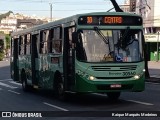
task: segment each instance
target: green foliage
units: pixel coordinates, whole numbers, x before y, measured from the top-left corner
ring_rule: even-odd
[[[2,31],[0,31],[0,34],[4,34],[4,32]]]
[[[4,47],[4,41],[2,40],[0,40],[0,53],[3,53]]]
[[[0,61],[2,61],[4,57],[4,53],[1,53],[0,51]]]
[[[2,40],[0,40],[0,61],[2,61],[4,57],[4,41]]]
[[[9,35],[7,35],[5,36],[6,44],[6,49],[10,49],[10,39],[11,39]]]

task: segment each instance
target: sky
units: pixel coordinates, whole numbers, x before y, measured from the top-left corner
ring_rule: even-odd
[[[15,13],[13,14],[19,13],[36,16],[45,17],[50,17],[50,10],[52,4],[52,17],[55,18],[62,18],[70,16],[81,13],[97,12],[106,11],[113,7],[110,1],[111,0],[0,0],[0,13],[4,13],[9,11],[13,11]],[[119,5],[123,4],[124,2],[124,0],[116,0]]]

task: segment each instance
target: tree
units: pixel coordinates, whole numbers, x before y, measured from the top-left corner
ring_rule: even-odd
[[[2,39],[0,39],[0,61],[3,60],[4,56],[4,40]]]
[[[5,37],[6,44],[6,48],[7,50],[10,49],[10,37],[11,36],[7,35]]]

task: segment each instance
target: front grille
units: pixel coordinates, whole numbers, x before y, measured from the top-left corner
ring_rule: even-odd
[[[91,66],[92,70],[97,71],[123,71],[136,70],[137,66],[135,65],[129,65],[125,66]]]

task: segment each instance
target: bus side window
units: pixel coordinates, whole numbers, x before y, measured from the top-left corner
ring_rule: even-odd
[[[19,41],[19,55],[24,55],[24,44],[25,46],[24,42],[25,38],[24,40],[25,37],[24,36],[20,36]]]
[[[26,55],[26,49],[27,45],[26,47],[27,43],[27,35],[25,35],[24,38],[24,55]]]
[[[62,52],[61,49],[62,44],[62,40],[54,40],[52,46],[53,44],[52,52],[55,53],[61,53]]]
[[[45,49],[45,53],[49,53],[50,52],[49,49],[50,45],[49,47],[50,43],[49,45],[50,39],[50,30],[46,30],[45,43],[45,47],[44,45]]]
[[[62,51],[62,28],[60,27],[58,27],[54,29],[54,36],[52,42],[52,53],[61,53]]]
[[[50,29],[52,30],[49,30],[48,43],[48,53],[52,53],[52,41],[54,37],[54,29]]]
[[[14,48],[14,38],[11,38],[11,56],[13,56]]]
[[[49,30],[46,30],[42,32],[42,39],[41,43],[42,47],[40,48],[41,50],[42,55],[43,54],[47,54],[48,52],[48,48],[49,34]]]
[[[69,36],[69,43],[71,49],[72,47],[72,42],[73,44],[72,38],[72,34],[75,30],[75,27],[72,27],[68,29],[69,34],[68,32]]]
[[[40,42],[39,53],[42,54],[43,45],[42,36],[42,32],[40,32]]]
[[[49,30],[44,30],[46,31],[42,31],[40,34],[40,52],[41,54],[45,54],[48,53],[48,44],[49,34]]]
[[[19,37],[18,40],[18,49],[19,47],[18,51],[18,55],[20,55],[21,51],[21,37]]]
[[[31,47],[30,48],[31,39],[31,35],[29,34],[27,35],[26,44],[26,54],[29,55],[30,55]]]
[[[43,54],[47,53],[47,49],[45,48],[47,48],[47,44],[46,41],[47,43],[46,38],[47,31],[45,31],[44,30],[42,39],[43,45],[42,52]]]
[[[20,55],[21,51],[20,53],[21,49],[21,38],[19,36],[18,41],[18,55]]]

